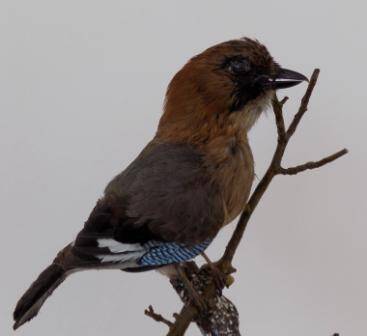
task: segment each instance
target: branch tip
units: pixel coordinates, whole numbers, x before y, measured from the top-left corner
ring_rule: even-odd
[[[279,102],[282,107],[283,107],[285,103],[290,99],[288,98],[290,97],[286,96]]]
[[[280,168],[279,173],[279,174],[286,175],[295,175],[299,173],[303,172],[307,170],[311,170],[319,168],[334,161],[347,154],[348,150],[345,148],[320,160],[316,161],[312,161],[299,165],[293,167],[285,168]]]
[[[163,323],[169,327],[170,329],[173,325],[173,322],[172,322],[165,318],[160,314],[157,314],[154,310],[151,304],[149,306],[146,310],[145,308],[144,314],[149,317],[150,317],[157,322]]]

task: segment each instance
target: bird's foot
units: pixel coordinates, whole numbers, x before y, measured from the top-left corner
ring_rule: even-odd
[[[203,252],[201,254],[207,263],[207,264],[203,266],[204,269],[208,269],[208,270],[211,274],[213,281],[220,296],[222,295],[222,291],[224,287],[228,287],[232,285],[234,281],[234,278],[229,274],[235,272],[235,269],[231,268],[231,271],[227,273],[222,270],[221,266],[221,262],[212,262],[207,255]]]

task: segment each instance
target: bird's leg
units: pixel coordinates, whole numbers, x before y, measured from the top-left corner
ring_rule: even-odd
[[[197,306],[200,311],[203,312],[207,310],[207,306],[205,302],[200,295],[196,290],[184,271],[181,267],[182,266],[178,264],[176,267],[177,272],[180,279],[183,283],[189,295],[194,302]]]
[[[232,277],[228,274],[224,273],[220,268],[218,263],[213,263],[209,258],[204,252],[201,252],[201,254],[204,259],[207,263],[207,267],[209,268],[213,278],[214,284],[215,284],[220,295],[222,294],[222,291],[224,287],[229,287],[233,282],[233,277]]]

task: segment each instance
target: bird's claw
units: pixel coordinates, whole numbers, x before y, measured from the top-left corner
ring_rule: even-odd
[[[232,267],[230,271],[229,272],[225,272],[223,271],[221,266],[222,266],[220,261],[216,262],[213,263],[205,253],[202,253],[203,258],[206,260],[207,264],[203,266],[203,269],[207,271],[211,274],[214,284],[215,285],[219,295],[220,295],[221,297],[223,288],[226,287],[228,288],[234,281],[234,278],[229,274],[231,273],[235,271],[236,270]]]
[[[215,264],[207,264],[203,266],[203,269],[211,275],[214,284],[217,290],[219,296],[223,295],[222,294],[223,287],[227,287],[227,275],[220,270]]]

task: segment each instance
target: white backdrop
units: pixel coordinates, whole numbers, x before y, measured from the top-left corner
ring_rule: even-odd
[[[366,5],[361,1],[206,1],[188,0],[184,1],[2,0],[0,4],[0,190],[1,220],[0,335],[11,335],[11,314],[16,301],[30,283],[51,260],[57,251],[72,239],[81,227],[108,180],[127,165],[153,135],[160,115],[165,89],[170,79],[188,58],[215,43],[244,35],[259,38],[283,66],[309,74],[316,66],[322,69],[319,83],[307,114],[286,155],[286,163],[293,164],[321,157],[345,146],[351,150],[348,156],[325,168],[295,177],[280,177],[275,180],[253,217],[235,262],[238,269],[234,286],[226,293],[238,306],[245,335],[254,336],[273,335],[328,336],[337,331],[343,336],[365,335],[367,331],[366,200],[362,190],[366,188],[366,130],[367,114],[365,110],[366,62]],[[167,316],[181,307],[178,298],[158,273],[126,274],[116,271],[77,273],[63,284],[47,303],[38,318],[18,331],[18,336],[63,335],[163,335],[166,328],[144,316],[142,311],[150,304]],[[257,176],[263,175],[276,141],[273,114],[269,113],[260,119],[250,136],[256,162]],[[220,256],[231,231],[232,226],[220,235],[208,252],[213,259]],[[306,85],[301,85],[286,92],[291,98],[285,113],[291,115]],[[200,335],[194,325],[188,335]]]

